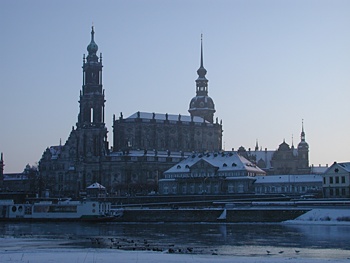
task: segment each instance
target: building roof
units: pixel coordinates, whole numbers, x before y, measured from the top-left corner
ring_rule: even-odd
[[[266,169],[270,169],[272,168],[271,163],[272,157],[275,152],[274,150],[258,150],[256,151],[247,151],[249,157],[250,156],[255,156],[256,158],[256,163],[257,163],[261,160],[265,161]]]
[[[137,112],[126,118],[129,119],[135,119],[139,118],[143,119],[152,120],[152,119],[164,121],[167,119],[170,121],[175,121],[190,122],[192,121],[192,117],[187,115],[181,115],[169,114],[157,113],[141,112]],[[209,123],[209,122],[204,120],[202,117],[194,116],[193,118],[193,122],[200,123],[204,123],[202,122]]]
[[[182,161],[165,172],[166,173],[183,173],[190,172],[190,168],[201,160],[203,160],[215,167],[217,167],[219,172],[232,171],[240,171],[244,170],[247,171],[261,174],[265,174],[265,172],[242,156],[234,152],[221,152],[218,153],[193,154],[186,159]]]
[[[86,188],[89,189],[103,189],[104,191],[105,187],[100,184],[96,182],[91,185]]]
[[[57,159],[59,155],[61,152],[63,146],[61,145],[58,145],[54,146],[50,146],[50,148],[49,149],[52,156],[51,155],[51,159]]]
[[[309,174],[305,175],[278,175],[260,176],[256,176],[255,179],[256,179],[255,184],[260,184],[285,183],[304,183],[308,182],[317,183],[321,183],[322,185],[322,180],[323,180],[321,175],[312,174]]]
[[[28,176],[26,174],[22,173],[7,173],[3,175],[3,180],[6,181],[13,181],[28,180]]]
[[[345,162],[341,163],[337,163],[342,167],[348,172],[350,172],[350,162]]]
[[[322,174],[326,172],[329,167],[328,168],[328,164],[327,166],[311,166],[311,174]]]
[[[350,174],[350,162],[344,162],[340,163],[334,162],[326,171],[327,173],[329,169],[330,170],[333,166],[338,165],[347,172],[349,172]]]

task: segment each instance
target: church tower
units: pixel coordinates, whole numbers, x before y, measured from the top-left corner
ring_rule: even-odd
[[[304,125],[302,120],[302,125],[301,140],[299,144],[297,149],[298,151],[298,169],[299,173],[303,173],[306,174],[310,172],[309,161],[309,146],[305,139]]]
[[[80,111],[77,124],[77,131],[79,135],[78,154],[81,157],[96,157],[104,155],[107,149],[107,129],[105,126],[104,120],[105,100],[104,91],[102,87],[102,53],[99,58],[96,54],[98,47],[94,40],[94,29],[92,26],[91,37],[91,41],[87,48],[88,54],[86,58],[83,58],[83,85],[80,94]]]
[[[4,173],[3,174],[4,170],[4,164],[3,157],[3,153],[1,153],[0,162],[0,187],[1,189],[3,185],[3,181],[4,177],[3,175]]]
[[[205,76],[208,71],[204,68],[203,61],[203,42],[201,36],[201,48],[200,67],[197,71],[198,77],[196,81],[196,96],[191,100],[189,108],[189,112],[192,117],[196,116],[201,117],[207,121],[213,124],[213,120],[215,111],[215,106],[213,100],[208,95],[208,81]]]
[[[104,121],[105,99],[104,91],[102,85],[102,55],[97,56],[98,47],[94,39],[94,29],[92,26],[91,35],[91,41],[87,47],[88,55],[83,57],[83,84],[80,92],[78,120],[76,124],[76,130],[73,126],[69,136],[64,145],[52,146],[46,149],[39,163],[39,168],[41,179],[40,187],[42,191],[47,189],[51,196],[78,196],[80,191],[85,191],[87,186],[95,182],[102,183],[103,177],[103,169],[101,164],[108,153],[107,130]]]

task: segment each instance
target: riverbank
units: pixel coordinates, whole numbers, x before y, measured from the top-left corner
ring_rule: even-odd
[[[125,251],[102,249],[25,249],[20,251],[6,250],[0,252],[0,262],[23,263],[59,263],[64,262],[87,263],[110,263],[121,262],[126,263],[130,262],[155,263],[161,263],[165,262],[170,263],[186,262],[205,263],[231,263],[235,262],[246,263],[253,263],[257,262],[262,263],[286,262],[291,263],[312,263],[329,262],[348,263],[350,258],[339,259],[329,258],[306,258],[300,255],[295,255],[292,257],[281,254],[272,255],[254,256],[210,255],[176,254],[170,254],[166,252]]]
[[[0,262],[23,263],[57,263],[64,262],[87,263],[107,263],[124,262],[161,263],[165,262],[170,263],[186,262],[207,263],[231,263],[236,262],[251,263],[255,262],[264,263],[284,262],[293,263],[302,263],[337,262],[341,263],[350,262],[349,250],[335,249],[320,249],[291,247],[265,246],[228,246],[218,250],[211,247],[201,247],[201,251],[197,248],[178,250],[181,244],[170,245],[168,248],[158,246],[158,250],[137,250],[121,248],[119,249],[114,247],[106,248],[104,243],[100,239],[99,247],[81,247],[83,240],[73,240],[30,238],[22,238],[5,237],[0,239]],[[132,241],[128,239],[127,243]]]

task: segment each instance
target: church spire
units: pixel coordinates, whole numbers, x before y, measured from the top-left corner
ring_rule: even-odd
[[[88,46],[87,47],[88,54],[87,59],[88,63],[89,61],[93,61],[97,62],[98,61],[98,57],[97,57],[96,53],[98,50],[98,45],[95,43],[94,38],[94,34],[95,34],[94,30],[94,26],[92,26],[91,35],[91,40]]]
[[[197,85],[198,84],[198,79],[199,81],[200,79],[204,81],[205,79],[206,83],[201,83],[206,86],[207,89],[207,83],[208,81],[205,76],[207,72],[208,71],[204,68],[203,57],[203,36],[201,33],[201,48],[200,63],[200,67],[197,71],[198,76],[199,76],[196,82],[197,82]],[[199,85],[196,86],[199,87],[197,86]]]
[[[190,104],[189,111],[192,117],[197,116],[202,118],[206,121],[213,123],[213,118],[215,111],[215,106],[213,100],[208,95],[208,81],[205,76],[208,71],[204,68],[203,49],[203,35],[201,35],[201,41],[200,62],[200,66],[197,71],[198,77],[195,81],[196,83],[196,96],[191,100]]]
[[[302,125],[301,140],[303,142],[305,142],[305,134],[304,129],[303,118],[302,120]]]
[[[300,143],[298,145],[298,169],[300,173],[305,174],[309,173],[310,172],[309,163],[309,146],[305,139],[304,122],[304,120],[302,120],[302,127],[301,136],[300,134],[301,139]]]
[[[201,33],[201,60],[200,67],[203,68],[204,68],[203,65],[203,36]]]
[[[0,185],[2,188],[3,181],[4,165],[3,154],[1,151],[0,164]]]

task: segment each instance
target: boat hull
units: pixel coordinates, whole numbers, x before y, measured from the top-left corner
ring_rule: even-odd
[[[115,217],[111,212],[111,204],[109,203],[90,201],[67,201],[55,203],[43,201],[45,202],[41,202],[32,204],[16,204],[12,202],[3,202],[0,206],[0,221],[88,221],[88,222],[92,221],[96,222],[101,221],[113,221]]]
[[[288,220],[292,220],[309,211],[311,209],[294,209],[290,208],[282,209],[272,208],[262,209],[258,208],[236,209],[215,209],[217,208],[209,209],[149,209],[125,209],[122,217],[116,219],[116,221],[123,222],[224,222],[228,223],[253,222],[282,222]],[[221,214],[226,213],[224,217]]]

